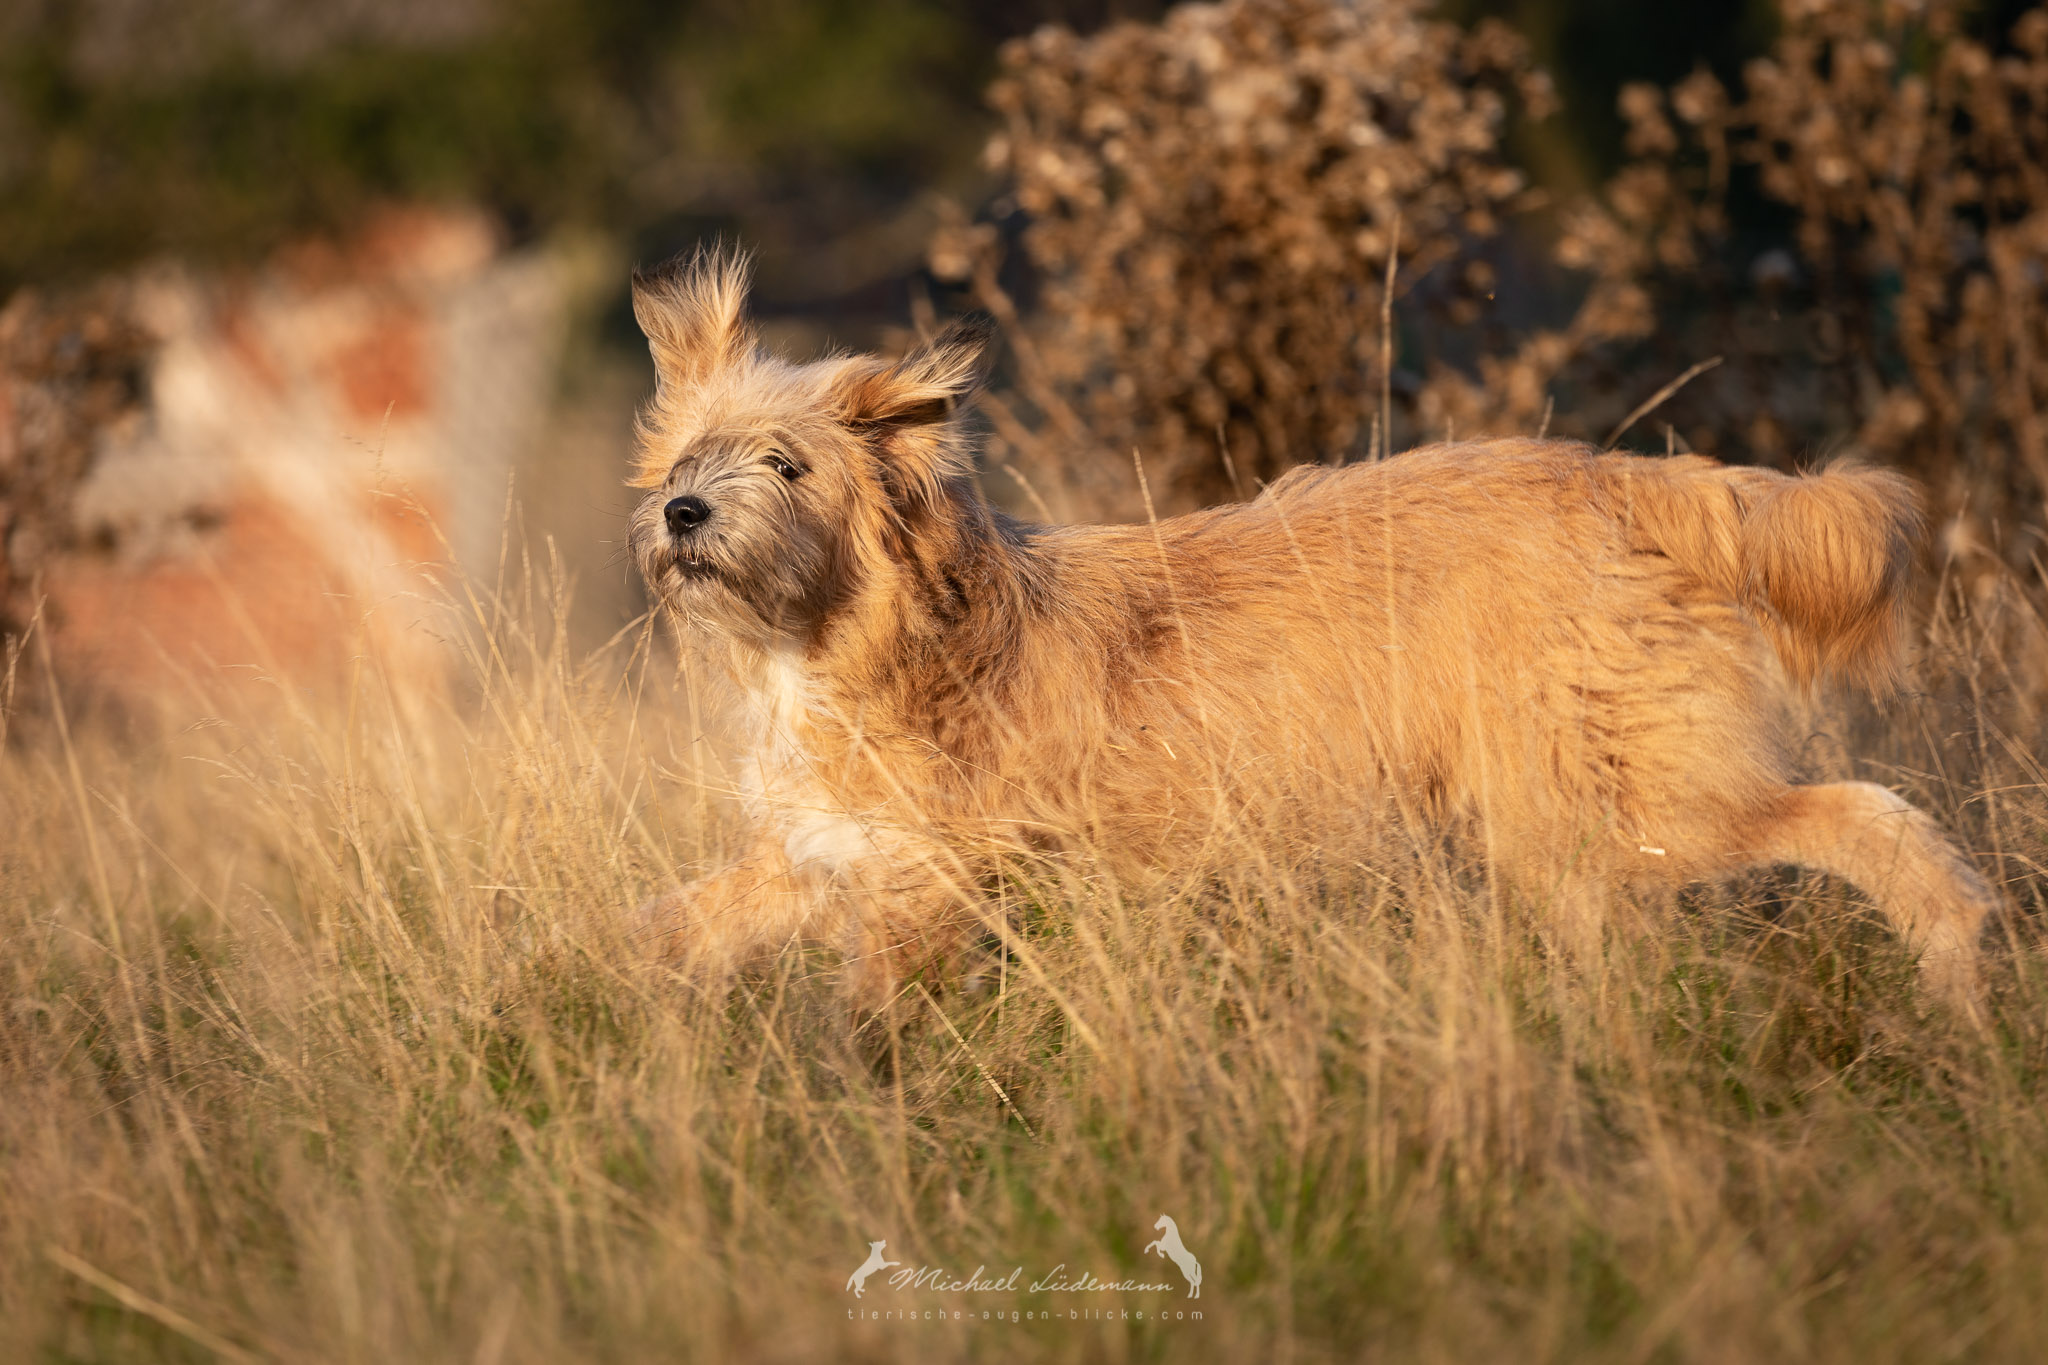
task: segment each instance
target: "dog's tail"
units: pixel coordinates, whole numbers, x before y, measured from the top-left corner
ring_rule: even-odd
[[[1661,459],[1630,459],[1621,490],[1633,546],[1662,553],[1741,605],[1762,627],[1789,673],[1804,688],[1823,675],[1845,676],[1880,691],[1888,688],[1896,677],[1913,549],[1924,523],[1919,492],[1911,480],[1893,472],[1840,464],[1804,477],[1720,464],[1698,456]]]

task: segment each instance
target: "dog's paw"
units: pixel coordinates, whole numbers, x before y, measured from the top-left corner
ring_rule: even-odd
[[[1931,948],[1921,956],[1918,971],[1919,984],[1924,996],[1947,1006],[1971,1023],[1982,1026],[1986,1020],[1987,991],[1980,970],[1979,955],[1973,948],[1956,945]]]
[[[677,963],[691,956],[691,944],[701,936],[694,928],[690,911],[694,898],[689,887],[661,893],[641,903],[629,916],[629,936],[653,956],[665,962]]]
[[[719,921],[707,914],[702,882],[693,884],[657,895],[640,904],[633,913],[629,937],[643,949],[648,959],[697,987],[714,993],[727,983],[739,964],[729,935],[719,932]]]

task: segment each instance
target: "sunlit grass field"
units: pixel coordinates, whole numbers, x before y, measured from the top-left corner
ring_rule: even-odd
[[[310,699],[277,678],[167,730],[86,719],[27,650],[15,663],[13,732],[0,759],[0,1359],[54,1361],[1218,1360],[1902,1361],[2048,1359],[2048,984],[2030,927],[2048,854],[2048,794],[2034,709],[2048,692],[2011,666],[2010,627],[1943,600],[1911,687],[1882,706],[1811,713],[1814,767],[1891,783],[1960,833],[2025,911],[1996,965],[1984,1029],[1913,995],[1911,960],[1840,885],[1770,877],[1618,917],[1602,958],[1562,962],[1548,950],[1542,906],[1511,897],[1454,847],[1387,838],[1382,857],[1344,867],[1248,847],[1241,864],[1176,890],[1133,892],[1085,862],[1025,871],[993,891],[987,960],[971,977],[914,982],[879,1019],[848,1013],[828,954],[798,951],[711,997],[647,961],[631,940],[631,908],[728,839],[718,762],[664,642],[644,628],[580,655],[568,591],[543,584],[453,612],[460,678],[445,692],[405,685],[365,657],[341,694]],[[875,1240],[903,1270],[1013,1283],[999,1290],[846,1286]],[[1200,1299],[1148,1244],[1165,1214],[1203,1267]]]

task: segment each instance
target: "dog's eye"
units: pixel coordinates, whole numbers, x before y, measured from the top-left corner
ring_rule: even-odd
[[[803,472],[801,468],[779,451],[770,453],[766,458],[766,462],[785,480],[793,481],[799,478]]]

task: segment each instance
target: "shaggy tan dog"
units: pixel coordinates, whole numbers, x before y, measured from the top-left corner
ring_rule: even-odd
[[[1667,888],[1763,864],[1794,863],[1840,875],[1874,898],[1938,979],[1967,985],[1993,892],[1929,817],[1882,787],[1858,782],[1799,786],[1777,728],[1786,683],[1838,672],[1881,684],[1892,669],[1918,506],[1912,485],[1893,473],[1843,468],[1800,479],[1703,459],[1618,456],[1559,441],[1493,440],[1428,447],[1377,464],[1297,469],[1251,501],[1144,526],[1024,526],[981,499],[959,410],[981,378],[987,335],[958,325],[899,363],[847,356],[797,366],[761,351],[744,320],[745,271],[734,259],[705,255],[635,278],[635,308],[661,375],[641,428],[632,549],[652,591],[689,636],[721,652],[741,704],[751,851],[651,909],[669,953],[722,967],[797,938],[836,943],[869,993],[958,942],[991,857],[1006,849],[1091,847],[1136,864],[1215,867],[1276,830],[1355,837],[1385,817],[1472,824],[1494,869],[1565,918],[1597,916],[1614,889]]]

